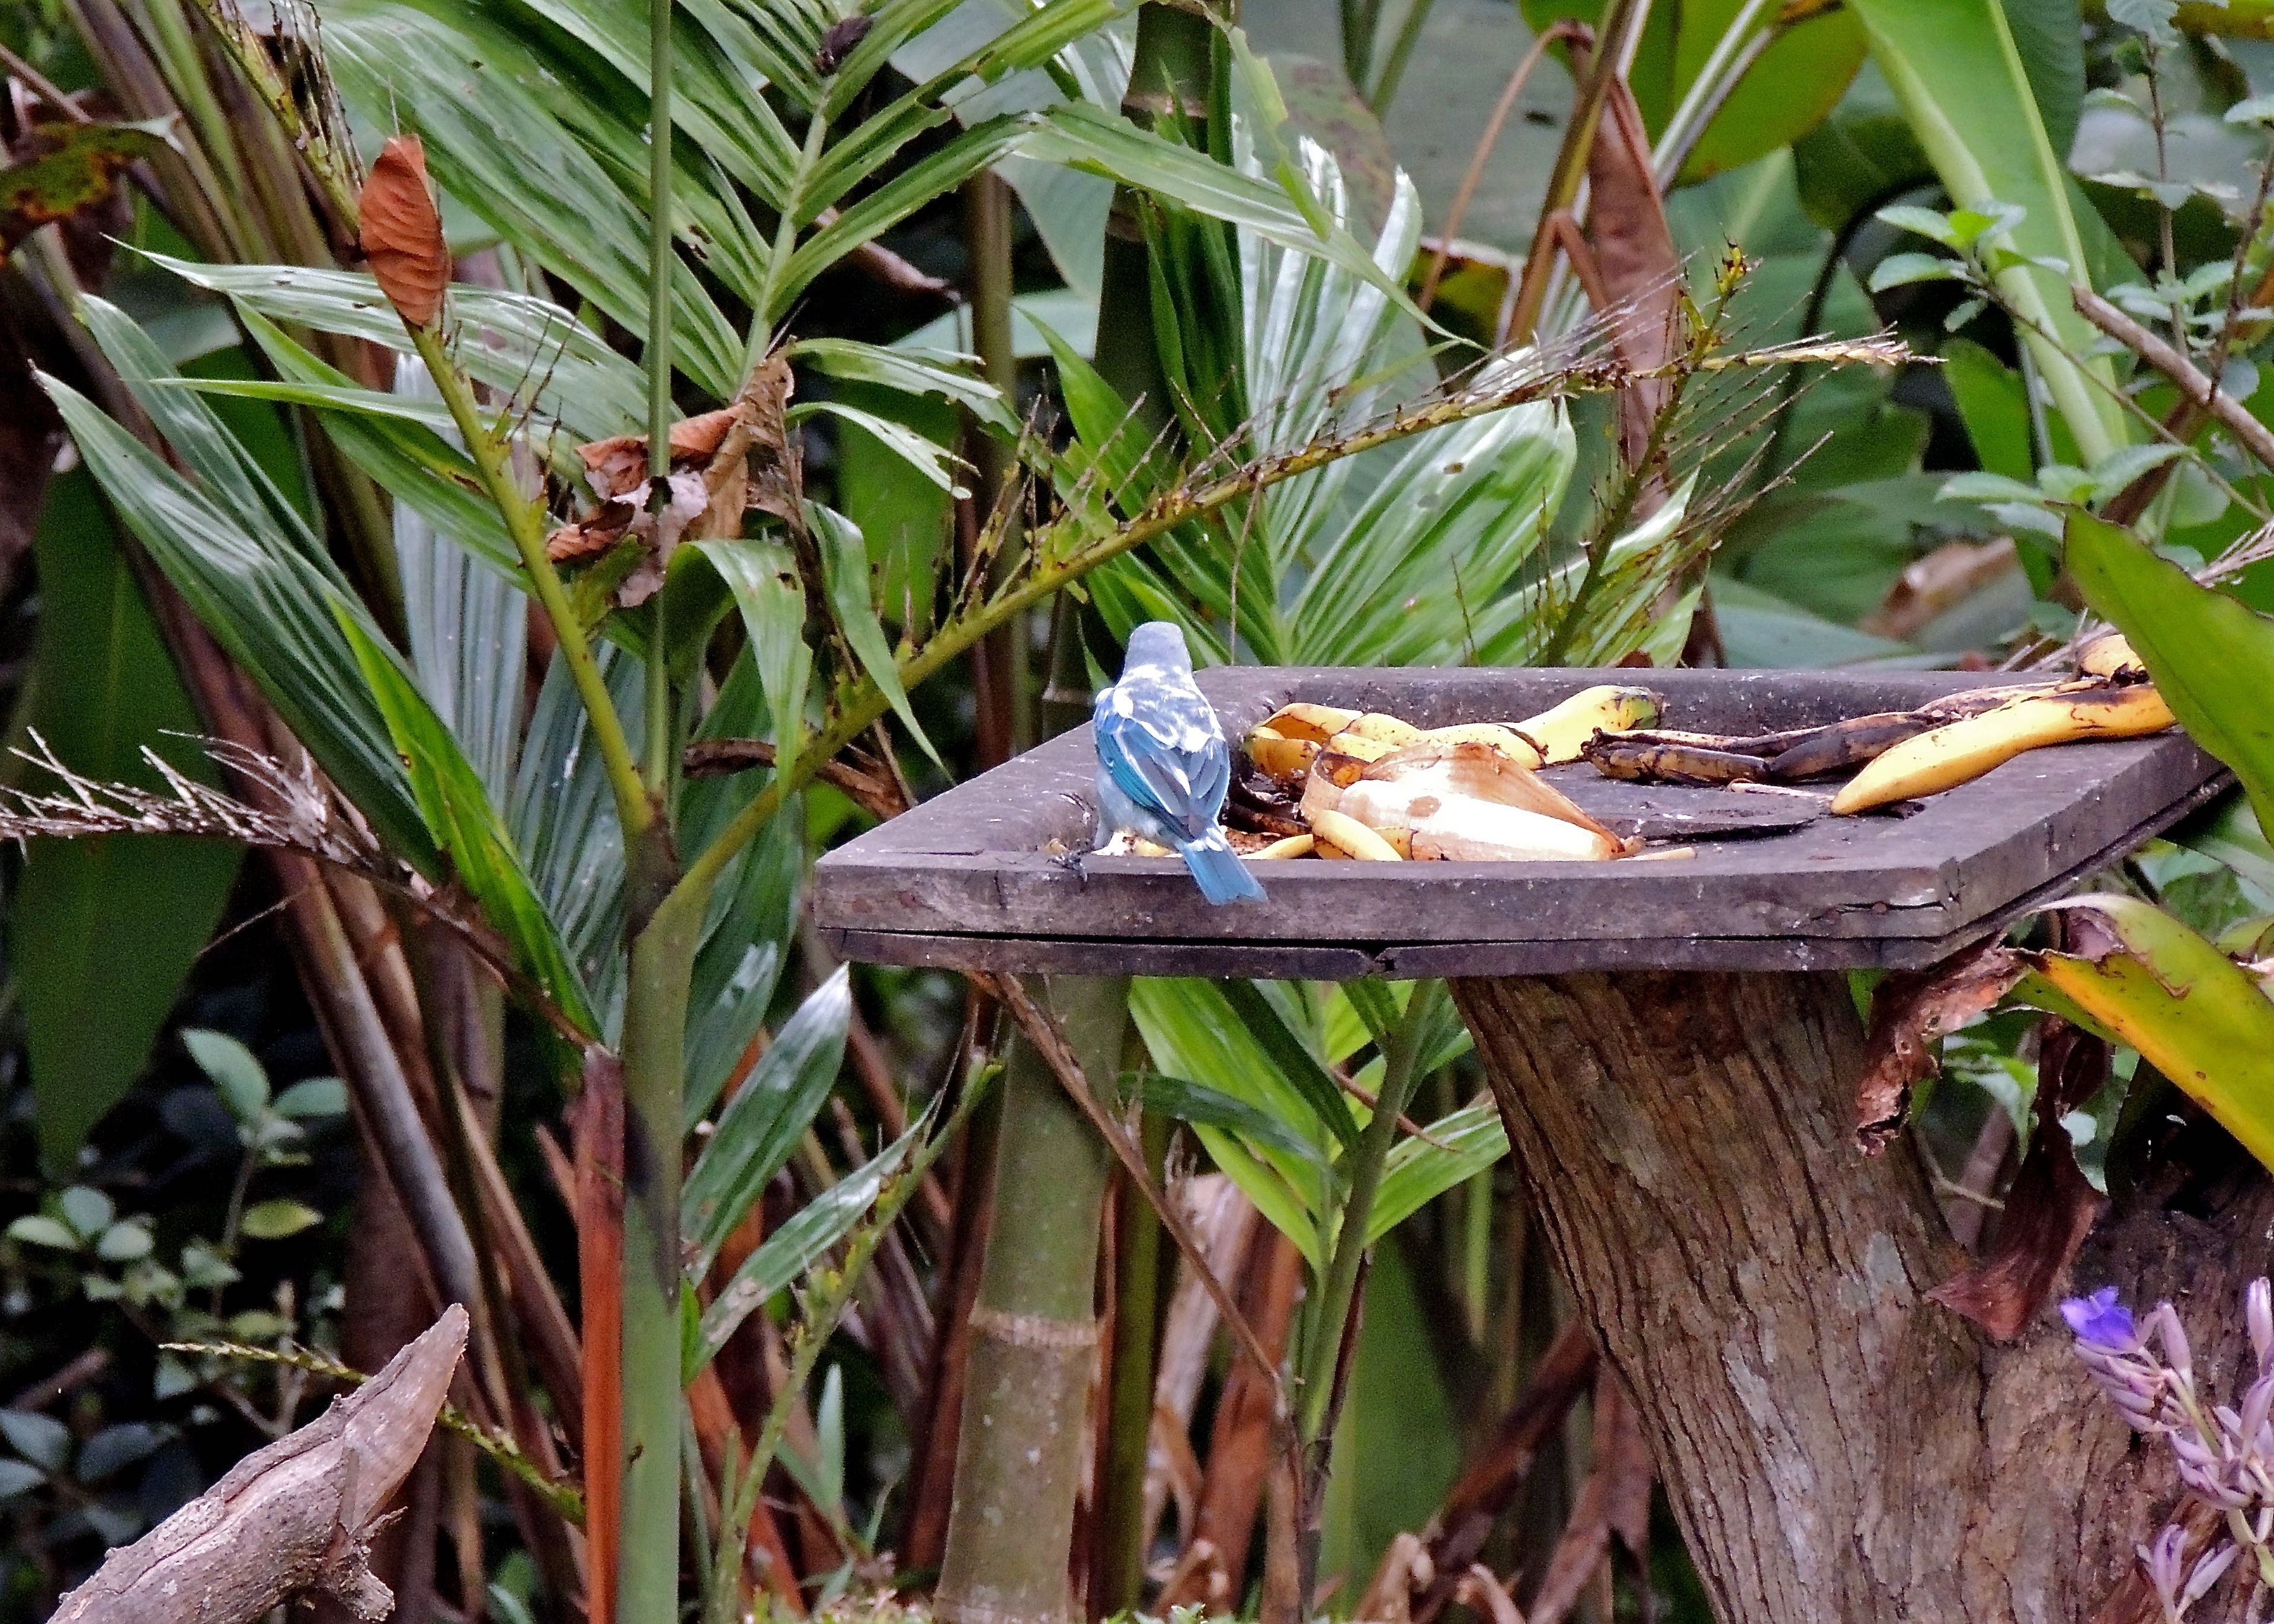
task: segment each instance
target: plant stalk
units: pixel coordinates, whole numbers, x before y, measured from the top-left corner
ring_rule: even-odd
[[[632,942],[622,1038],[625,1092],[622,1386],[623,1484],[617,1615],[623,1624],[674,1624],[678,1618],[682,1385],[679,1224],[684,1026],[701,909],[659,908]]]
[[[512,476],[508,448],[483,418],[469,382],[435,329],[410,327],[409,332],[474,462],[485,492],[504,521],[520,554],[533,593],[549,621],[588,716],[607,775],[629,852],[653,823],[653,808],[622,724],[583,626],[546,548],[536,507],[523,493]]]
[[[1442,981],[1418,982],[1404,1016],[1386,1043],[1384,1075],[1375,1109],[1349,1154],[1349,1190],[1343,1202],[1335,1247],[1302,1353],[1298,1395],[1300,1441],[1307,1452],[1320,1444],[1331,1425],[1336,1370],[1367,1250],[1367,1230],[1397,1125],[1416,1089],[1420,1047],[1446,996]]]
[[[1111,1162],[1109,1152],[1032,1043],[1014,1039],[1006,1066],[994,1206],[972,1332],[950,1524],[935,1610],[949,1620],[1061,1620],[1070,1613],[1067,1570],[1098,1328],[1093,1302],[1101,1214]],[[1104,1077],[1117,1072],[1127,1014],[1127,979],[1058,976],[1029,982],[1035,998],[1053,1011],[1086,1074]]]
[[[1133,1613],[1142,1598],[1144,1560],[1150,1539],[1143,1511],[1163,1306],[1163,1225],[1140,1192],[1124,1183],[1116,1203],[1115,1294],[1106,1444],[1102,1455],[1089,1611],[1095,1618]],[[1163,1116],[1149,1114],[1143,1121],[1143,1148],[1147,1164],[1159,1179],[1164,1165],[1171,1124]]]
[[[673,274],[675,266],[673,217],[674,169],[672,113],[673,0],[651,0],[651,119],[649,312],[647,341],[643,358],[649,387],[649,510],[659,513],[669,504],[670,432],[674,413],[672,391]],[[642,779],[650,796],[661,792],[673,758],[669,665],[661,648],[661,614],[657,614],[658,647],[651,650],[644,673],[646,726]]]

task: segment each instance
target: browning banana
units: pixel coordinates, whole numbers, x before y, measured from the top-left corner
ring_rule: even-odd
[[[1719,748],[1680,735],[1633,732],[1599,734],[1582,746],[1580,755],[1606,776],[1620,779],[1706,786],[1758,780],[1768,776],[1769,763],[1759,756]]]
[[[2171,710],[2150,683],[2115,685],[2066,685],[2052,690],[2039,690],[1998,707],[1920,733],[1879,754],[1833,798],[1831,811],[1844,815],[1939,793],[1976,778],[2027,750],[2086,739],[2137,737],[2165,731],[2175,723]]]

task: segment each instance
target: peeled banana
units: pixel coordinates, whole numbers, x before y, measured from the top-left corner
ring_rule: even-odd
[[[2075,658],[2077,668],[2082,674],[2110,678],[2142,679],[2148,675],[2145,666],[2123,635],[2109,630],[2093,637],[2078,648]]]
[[[1253,730],[1245,744],[1249,757],[1258,770],[1272,778],[1289,784],[1300,780],[1323,747],[1320,741],[1306,738],[1289,738],[1268,725]]]
[[[1314,847],[1314,836],[1306,833],[1281,838],[1262,847],[1242,853],[1243,858],[1249,861],[1290,859],[1311,855]]]
[[[1489,723],[1459,725],[1426,730],[1413,744],[1449,746],[1472,743],[1485,746],[1522,767],[1533,770],[1543,764],[1540,750],[1527,739],[1507,726]]]
[[[1898,801],[1932,794],[1977,778],[2026,750],[2090,738],[2127,738],[2155,733],[2174,726],[2173,714],[2151,683],[2135,683],[2041,691],[1915,736],[1882,752],[1836,793],[1830,806],[1834,814],[1855,814]]]
[[[1536,747],[1545,764],[1555,764],[1577,759],[1582,746],[1599,732],[1618,732],[1650,726],[1659,719],[1663,706],[1656,695],[1642,688],[1600,685],[1584,689],[1548,710],[1510,726]]]
[[[1365,861],[1400,861],[1400,854],[1380,834],[1355,818],[1329,808],[1321,808],[1313,817],[1314,848],[1321,858],[1349,858]]]
[[[1359,712],[1342,708],[1304,703],[1293,703],[1283,707],[1262,725],[1280,737],[1321,744],[1352,724],[1360,716]]]

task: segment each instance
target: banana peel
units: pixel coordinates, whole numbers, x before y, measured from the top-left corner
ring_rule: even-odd
[[[2109,630],[2090,639],[2076,650],[2075,666],[2084,675],[2138,680],[2148,676],[2146,665],[2122,634]]]
[[[2027,750],[2091,738],[2129,738],[2160,733],[2174,725],[2173,714],[2151,683],[2079,684],[2039,690],[1905,740],[1879,755],[1835,794],[1829,809],[1837,816],[1857,813],[1897,801],[1936,793],[1977,778]]]
[[[1311,855],[1314,848],[1314,835],[1306,833],[1281,838],[1263,846],[1242,854],[1245,860],[1279,860],[1298,858]]]
[[[1550,785],[1490,745],[1475,741],[1447,745],[1425,741],[1404,748],[1367,766],[1346,784],[1314,771],[1306,804],[1316,830],[1321,813],[1359,823],[1414,860],[1487,861],[1601,860],[1623,855],[1631,848]]]
[[[2045,999],[2026,981],[2023,997],[2085,1019],[2082,1024],[2135,1049],[2201,1105],[2263,1164],[2274,1169],[2274,1004],[2253,974],[2172,915],[2139,898],[2119,895],[2087,895],[2052,905],[2052,909],[2085,914],[2106,931],[2107,951],[2091,954],[2045,951],[2028,955],[2036,975],[2055,996]]]

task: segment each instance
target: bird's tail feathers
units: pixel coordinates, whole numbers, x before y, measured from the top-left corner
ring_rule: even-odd
[[[1181,846],[1182,858],[1206,899],[1214,906],[1243,900],[1261,901],[1265,898],[1264,890],[1228,842],[1222,829],[1211,827],[1201,837]]]

